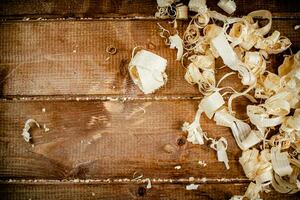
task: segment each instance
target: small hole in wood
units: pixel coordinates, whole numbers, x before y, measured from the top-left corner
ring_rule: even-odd
[[[178,146],[182,146],[186,143],[186,139],[182,137],[178,139],[177,140],[177,144]]]
[[[111,45],[106,48],[106,52],[112,55],[116,54],[117,53],[117,49],[113,46]]]
[[[142,187],[142,186],[138,188],[138,192],[137,192],[139,196],[143,196],[146,195],[146,191],[145,187]]]

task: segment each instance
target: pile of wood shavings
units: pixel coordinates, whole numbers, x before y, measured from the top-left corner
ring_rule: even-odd
[[[266,10],[260,10],[254,11],[243,17],[228,17],[217,12],[209,10],[206,5],[206,0],[190,0],[187,8],[195,13],[182,37],[178,33],[171,36],[170,31],[158,24],[160,29],[160,35],[172,49],[177,48],[177,58],[187,70],[185,76],[186,81],[192,85],[197,85],[200,92],[204,97],[199,104],[195,119],[192,123],[187,122],[183,124],[182,130],[188,133],[187,140],[194,144],[203,145],[206,141],[210,143],[210,147],[216,150],[218,160],[224,163],[229,170],[229,163],[226,152],[227,146],[227,140],[223,137],[217,139],[209,137],[209,133],[203,131],[200,124],[200,118],[203,112],[209,118],[214,120],[216,124],[230,128],[237,144],[243,151],[239,161],[243,168],[246,176],[252,181],[244,195],[231,197],[234,199],[260,199],[260,192],[269,191],[271,186],[280,193],[297,193],[300,189],[299,175],[300,171],[300,107],[299,98],[300,86],[300,51],[293,55],[286,56],[283,63],[278,69],[278,75],[267,70],[267,64],[270,54],[278,54],[288,49],[291,44],[289,39],[281,35],[279,31],[270,32],[272,21],[272,14]],[[158,6],[158,11],[155,16],[162,19],[171,18],[175,29],[177,29],[176,19],[179,14],[186,19],[188,14],[180,13],[188,9],[176,10],[177,8],[186,6],[176,0],[157,0]],[[254,105],[247,105],[247,114],[251,123],[247,123],[235,117],[235,112],[232,108],[233,100],[242,96],[247,97]],[[242,91],[238,91],[230,87],[219,87],[220,83],[229,76],[237,73],[246,89]],[[234,71],[224,75],[217,83],[215,76],[215,60],[221,57],[225,65]],[[223,1],[217,5],[230,14],[236,9],[233,1]],[[265,19],[269,22],[261,28],[255,18]],[[223,96],[228,96],[228,102],[224,101]],[[276,130],[275,134],[270,134],[271,129]],[[214,23],[219,22],[222,26]]]

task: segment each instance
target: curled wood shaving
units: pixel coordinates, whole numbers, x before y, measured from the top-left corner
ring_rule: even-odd
[[[243,168],[246,176],[251,180],[258,182],[256,183],[267,185],[271,183],[273,176],[273,170],[272,165],[270,161],[271,157],[270,153],[268,149],[265,150],[260,153],[258,152],[260,151],[255,148],[251,149],[249,149],[245,151],[243,151],[242,155],[239,160],[239,161]]]
[[[274,171],[280,176],[282,176],[291,175],[292,171],[288,157],[288,153],[286,152],[280,152],[280,148],[276,147],[272,147],[271,150],[271,159]]]
[[[169,37],[170,44],[170,48],[172,49],[176,48],[177,50],[177,59],[175,60],[181,60],[183,53],[183,42],[181,38],[180,38],[178,34],[176,34],[174,35]]]
[[[148,178],[146,179],[147,183],[146,188],[149,189],[153,188],[152,187],[151,180]]]
[[[216,111],[222,106],[226,103],[225,102],[223,99],[222,95],[217,91],[212,94],[203,98],[199,105],[199,107],[201,107],[207,116],[207,117],[211,119]]]
[[[224,109],[217,111],[214,117],[214,121],[215,121],[217,125],[225,126],[231,128],[231,130],[236,141],[238,145],[241,149],[245,150],[255,145],[260,142],[263,138],[263,136],[262,132],[258,131],[251,130],[250,126],[246,123],[236,118],[230,114],[226,108],[222,108]]]
[[[171,6],[171,4],[175,2],[175,0],[157,0],[158,7],[164,7]]]
[[[235,71],[238,71],[241,76],[242,76],[242,80],[241,82],[245,85],[252,85],[255,83],[256,79],[254,75],[251,71],[250,69],[243,65],[236,54],[233,50],[228,41],[225,35],[222,31],[219,35],[212,40],[212,45],[213,47],[222,58],[225,65],[226,65],[231,69]]]
[[[135,84],[137,84],[140,89],[146,94],[152,93],[156,90],[161,87],[165,84],[167,80],[167,76],[165,72],[165,71],[167,64],[167,60],[151,52],[144,50],[139,50],[134,56],[134,50],[133,52],[133,56],[129,64],[129,73]]]
[[[188,6],[182,4],[178,4],[177,6],[176,4],[176,19],[188,19]]]
[[[191,84],[198,84],[199,91],[203,94],[206,95],[211,94],[216,88],[215,74],[214,70],[215,66],[215,61],[212,55],[195,55],[197,56],[192,56],[188,59],[192,62],[189,65],[185,75],[185,79]]]
[[[255,48],[263,50],[269,54],[277,54],[282,52],[289,48],[291,46],[291,42],[287,37],[281,36],[279,31],[274,31],[269,37],[265,38],[260,38],[257,42],[255,46]]]
[[[272,23],[272,15],[270,11],[266,10],[257,10],[255,11],[254,11],[248,14],[248,16],[252,18],[267,19],[268,21],[268,23],[264,26],[260,28],[257,28],[255,31],[257,35],[262,35],[262,36],[266,35],[270,31]]]
[[[235,12],[236,8],[236,5],[234,1],[232,0],[220,0],[217,5],[226,12],[226,13],[231,14],[234,12]]]
[[[203,13],[207,11],[206,0],[190,0],[188,6],[189,10],[195,12],[199,13],[201,12]]]
[[[222,97],[219,92],[214,92],[214,93],[207,97],[203,98],[199,105],[199,107],[195,117],[194,121],[190,124],[187,122],[184,123],[182,129],[183,131],[188,132],[187,141],[188,141],[194,144],[200,144],[200,145],[204,144],[204,139],[211,141],[211,143],[210,147],[217,151],[217,153],[218,161],[223,162],[225,163],[226,169],[229,169],[228,159],[226,151],[227,147],[227,140],[223,137],[222,137],[218,140],[211,138],[207,137],[206,133],[204,132],[203,131],[200,125],[200,118],[202,113],[204,112],[207,116],[207,117],[212,118],[215,112],[225,103]]]
[[[209,146],[212,148],[217,151],[217,155],[218,161],[223,162],[224,162],[224,163],[226,167],[226,169],[229,169],[230,168],[228,163],[229,163],[226,151],[227,149],[228,143],[227,145],[227,140],[223,137],[220,138],[220,139],[216,141],[217,140],[213,140],[211,145]]]
[[[25,141],[28,142],[30,141],[31,137],[30,132],[29,134],[30,127],[31,129],[31,124],[35,124],[39,129],[40,127],[40,126],[36,120],[32,119],[28,119],[25,123],[25,125],[23,129],[22,135]]]
[[[295,180],[291,180],[291,177],[290,180],[286,180],[278,175],[276,174],[274,174],[274,178],[272,182],[272,185],[274,189],[278,192],[282,193],[293,194],[297,192],[299,192],[299,187],[297,185],[297,179]],[[293,176],[297,178],[297,175]]]
[[[253,199],[258,200],[260,199],[260,195],[259,193],[262,189],[262,188],[261,184],[257,183],[255,183],[251,182],[248,187],[244,196],[245,197],[252,200]]]
[[[181,60],[181,59],[183,55],[183,41],[178,34],[172,35],[169,34],[171,33],[158,23],[157,25],[159,26],[160,30],[160,36],[165,39],[165,44],[170,46],[171,49],[177,49],[177,59],[175,60]],[[165,34],[165,32],[168,35],[167,37]]]
[[[203,140],[204,134],[200,125],[200,118],[203,110],[199,109],[198,110],[195,117],[194,121],[190,124],[191,123],[186,122],[183,124],[182,129],[184,132],[188,132],[187,141],[191,142],[193,144],[204,144],[204,138]]]
[[[137,172],[134,172],[133,176],[133,180],[139,180],[143,178],[143,173],[141,172],[135,171]]]

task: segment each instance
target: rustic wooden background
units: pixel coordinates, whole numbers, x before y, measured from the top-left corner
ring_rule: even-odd
[[[216,153],[205,145],[201,146],[186,143],[185,135],[180,129],[183,122],[192,120],[201,96],[195,87],[189,86],[183,78],[185,71],[175,60],[176,52],[166,47],[158,34],[157,21],[153,16],[156,10],[156,0],[28,0],[1,0],[0,5],[0,142],[0,199],[140,199],[228,199],[235,194],[243,194],[249,182],[237,160],[241,153],[228,128],[215,126],[212,121],[204,117],[202,121],[203,128],[213,137],[225,136],[229,144],[228,151],[230,170],[226,171],[223,163],[217,162]],[[169,77],[167,85],[152,95],[143,95],[129,78],[126,68],[133,48],[138,44],[168,59],[167,73]],[[294,30],[294,26],[300,24],[300,0],[261,0],[257,1],[237,0],[237,15],[244,15],[256,9],[269,9],[274,15],[273,27],[291,39],[294,53],[300,49],[300,30]],[[51,130],[46,133],[41,129],[36,128],[32,130],[34,147],[23,140],[21,134],[25,121],[30,118],[36,119],[41,125],[45,125]],[[296,195],[284,195],[272,192],[262,196],[266,199],[297,199]],[[132,180],[134,174],[143,174],[143,178],[151,178],[153,187],[147,190],[143,181]],[[281,55],[271,59],[268,65],[270,70],[275,70],[283,59]],[[234,104],[234,108],[242,112],[241,117],[246,117],[243,113],[248,102],[242,99]],[[200,184],[198,190],[190,191],[185,190],[185,185],[190,184],[189,177],[196,178],[191,182]],[[241,88],[237,77],[232,76],[223,84]],[[118,51],[116,55],[109,55],[104,51],[109,44],[115,46]],[[208,6],[218,11],[223,12],[216,6],[217,0],[208,0]],[[179,29],[182,33],[188,22],[179,22]],[[207,163],[206,168],[198,164],[199,159]],[[226,69],[218,71],[218,77],[225,73]],[[164,26],[169,26],[166,21],[160,21]],[[173,169],[178,165],[182,166],[180,170]]]

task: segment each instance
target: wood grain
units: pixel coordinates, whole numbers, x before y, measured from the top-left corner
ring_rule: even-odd
[[[189,191],[185,189],[186,184],[153,184],[151,189],[145,189],[146,184],[144,183],[134,184],[136,183],[122,184],[115,183],[113,184],[70,184],[66,183],[60,184],[24,184],[0,184],[0,194],[3,200],[13,200],[11,199],[26,200],[30,199],[39,200],[44,200],[42,199],[53,200],[62,199],[64,200],[99,199],[148,199],[152,200],[163,199],[170,199],[174,200],[181,199],[193,200],[200,199],[209,200],[214,199],[218,200],[229,199],[234,195],[240,195],[245,192],[248,184],[244,183],[230,184],[200,184],[197,190]],[[260,195],[264,199],[287,199],[292,200],[297,199],[297,195],[286,195],[274,192]]]
[[[0,6],[0,114],[0,199],[7,199],[142,199],[228,199],[235,194],[243,194],[249,184],[238,161],[241,153],[234,140],[229,129],[216,126],[214,122],[205,117],[201,119],[202,128],[212,137],[225,137],[228,141],[228,154],[230,162],[230,170],[226,171],[223,163],[217,162],[215,151],[209,148],[207,144],[201,146],[186,143],[186,134],[179,129],[184,121],[192,121],[197,108],[198,100],[188,100],[199,95],[198,89],[187,84],[183,77],[185,70],[175,60],[176,52],[166,47],[157,32],[157,23],[167,24],[153,19],[156,8],[156,0],[111,0],[73,0],[69,1],[53,0],[2,0]],[[168,84],[153,95],[144,96],[132,82],[127,73],[126,67],[130,59],[132,49],[139,44],[168,59],[169,64],[167,70],[169,78]],[[256,9],[269,9],[274,15],[273,27],[291,39],[294,51],[300,49],[300,32],[294,30],[294,26],[300,23],[300,2],[296,0],[284,1],[272,0],[258,1],[238,0],[235,15],[244,15]],[[41,125],[50,128],[48,132],[34,126],[30,131],[33,138],[31,143],[26,143],[20,135],[25,121],[30,118],[36,119]],[[154,181],[151,190],[144,189],[147,184],[131,181],[135,172],[140,173]],[[272,192],[261,196],[265,199],[297,199],[297,195],[285,195]],[[240,99],[234,103],[234,109],[240,111],[239,118],[246,118],[244,110],[248,100]],[[185,186],[189,177],[195,177],[200,186],[197,191],[186,191]],[[280,55],[270,59],[269,69],[275,70],[284,58]],[[222,84],[242,89],[236,76],[232,76]],[[118,51],[116,55],[109,55],[104,51],[109,44],[115,46]],[[119,99],[134,99],[129,101],[112,101],[94,100],[103,97],[115,97]],[[215,5],[218,0],[207,1],[209,8],[225,13]],[[180,21],[178,30],[182,33],[187,23]],[[218,79],[229,70],[224,69],[216,75]],[[73,179],[82,179],[84,183],[74,183]],[[198,160],[206,162],[206,167],[199,165]],[[180,170],[173,169],[178,165],[182,166]],[[209,181],[203,184],[204,177]],[[77,98],[81,101],[67,100]],[[50,20],[41,21],[41,18]]]
[[[47,22],[8,22],[0,24],[0,86],[0,90],[3,97],[12,96],[73,95],[125,95],[133,97],[141,97],[145,96],[133,83],[129,76],[126,69],[131,56],[132,49],[136,46],[142,46],[168,59],[168,65],[167,72],[169,79],[167,84],[153,95],[163,96],[167,95],[180,96],[199,96],[197,88],[189,85],[184,79],[185,70],[175,59],[176,51],[168,48],[158,34],[157,21],[140,20],[136,21],[121,21],[105,20],[103,21],[69,21]],[[298,20],[274,20],[273,27],[292,40],[294,49],[300,49],[300,32],[293,29]],[[116,46],[118,52],[114,55],[107,54],[105,50],[108,45]],[[282,61],[283,56],[279,54],[280,59],[274,60],[268,66],[278,67]],[[238,84],[239,80],[231,76],[224,84],[231,83]],[[183,32],[186,23],[179,23],[179,32]],[[219,80],[224,70],[216,76]],[[223,63],[219,62],[219,66]]]
[[[199,102],[195,100],[161,101],[129,101],[125,102],[99,101],[41,101],[29,102],[9,101],[0,103],[0,150],[1,154],[0,169],[0,178],[29,178],[52,179],[77,178],[87,179],[102,178],[131,178],[135,172],[142,172],[145,177],[162,178],[187,178],[191,176],[203,178],[245,178],[243,171],[238,161],[241,152],[237,146],[228,128],[216,126],[214,122],[203,115],[201,122],[203,129],[208,132],[208,135],[214,138],[224,137],[228,139],[228,154],[231,169],[224,174],[225,166],[216,160],[216,152],[207,145],[197,146],[185,141],[186,134],[181,131],[181,127],[184,121],[192,121]],[[31,144],[25,142],[21,134],[25,121],[31,118],[37,120],[41,126],[45,126],[51,130],[45,133],[43,129],[32,127],[32,139]],[[243,109],[248,102],[242,98],[238,103],[234,103],[234,109]],[[207,163],[207,168],[198,164],[199,159]],[[182,165],[181,171],[173,168],[178,165]],[[47,112],[41,112],[44,107]]]
[[[20,19],[27,18],[36,19],[41,17],[50,19],[51,18],[80,18],[119,17],[153,17],[156,10],[156,0],[121,0],[123,1],[115,0],[68,0],[70,1],[54,0],[43,1],[37,0],[2,0],[0,3],[0,18],[5,19]],[[267,9],[274,13],[274,17],[299,17],[300,8],[300,4],[298,0],[291,0],[287,1],[279,0],[252,1],[250,4],[248,0],[236,0],[237,8],[235,15],[244,15],[254,10],[263,9]],[[218,0],[210,0],[206,2],[210,9],[225,13],[217,5]],[[187,5],[189,0],[182,1]]]

